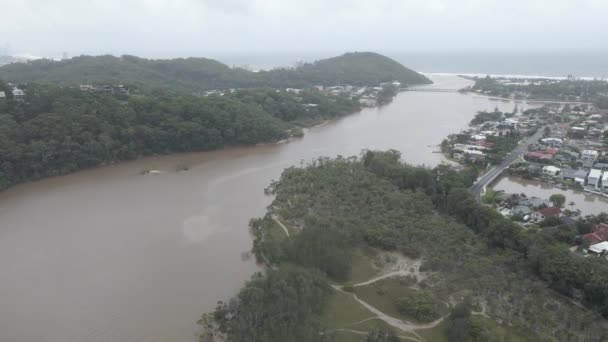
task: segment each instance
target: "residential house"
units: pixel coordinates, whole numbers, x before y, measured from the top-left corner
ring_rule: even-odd
[[[561,220],[562,224],[572,225],[576,224],[576,220],[569,216],[566,216],[564,215],[560,217],[560,222]]]
[[[563,144],[563,140],[559,138],[543,138],[545,139],[541,139],[542,143],[548,145],[556,147],[561,147]]]
[[[599,169],[603,171],[608,171],[608,163],[597,162],[599,163],[595,163],[593,166],[594,169]]]
[[[601,182],[601,188],[602,192],[607,193],[608,193],[608,171],[604,171]]]
[[[523,205],[519,205],[517,206],[511,210],[511,213],[514,215],[519,215],[523,217],[531,214],[532,212],[532,210],[527,206]]]
[[[599,152],[594,150],[585,150],[581,152],[581,156],[580,157],[581,161],[590,161],[594,162],[597,160],[599,156]]]
[[[526,154],[526,158],[530,160],[545,161],[550,161],[554,158],[554,154],[547,153],[543,151],[532,151],[534,152],[529,152]]]
[[[548,207],[552,204],[549,200],[538,198],[540,197],[533,196],[532,197],[520,199],[518,203],[520,205],[526,206],[532,208],[536,210],[540,208]]]
[[[25,91],[20,89],[16,87],[14,87],[12,91],[13,99],[18,101],[23,99],[25,96]]]
[[[587,177],[587,181],[586,188],[590,190],[598,190],[600,185],[600,181],[602,177],[602,171],[597,169],[592,169]]]
[[[494,147],[495,145],[495,143],[487,141],[488,140],[479,140],[475,142],[475,145],[482,147],[486,149],[490,149]]]
[[[560,172],[560,168],[550,165],[546,166],[544,166],[542,170],[542,173],[544,177],[550,177],[548,178],[556,177]]]
[[[6,95],[4,91],[0,91],[0,99],[5,99],[6,97]]]
[[[541,221],[548,217],[559,217],[561,212],[561,209],[557,207],[546,207],[548,208],[543,208],[536,211],[531,214],[531,219],[534,221]]]
[[[116,87],[114,87],[113,91],[115,94],[124,95],[129,95],[129,88],[123,85],[119,85]],[[236,89],[231,89],[231,93],[232,93],[236,92]]]
[[[605,242],[598,243],[590,246],[587,250],[588,252],[593,254],[604,255],[608,254],[608,241],[603,241]]]
[[[579,170],[571,169],[567,168],[569,169],[561,169],[560,174],[561,179],[572,181],[584,187],[586,178],[587,178],[588,172],[583,170]]]
[[[599,223],[601,224],[596,225],[591,233],[590,233],[583,235],[583,240],[591,244],[591,245],[599,243],[608,240],[608,224],[604,223]]]

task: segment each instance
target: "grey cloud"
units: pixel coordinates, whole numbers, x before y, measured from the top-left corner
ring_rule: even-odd
[[[0,17],[0,44],[10,43],[14,52],[59,56],[64,50],[73,55],[84,53],[127,53],[152,56],[202,55],[229,52],[384,50],[402,51],[445,50],[584,49],[599,49],[608,37],[608,0],[340,0],[115,0],[31,0],[11,1],[5,0]]]

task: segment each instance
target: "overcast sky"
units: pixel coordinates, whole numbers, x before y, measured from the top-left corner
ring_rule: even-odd
[[[153,57],[183,56],[192,55],[199,56],[236,53],[249,53],[371,50],[408,52],[423,51],[508,50],[599,49],[605,47],[608,40],[608,0],[0,0],[0,46],[9,42],[12,53],[27,53],[40,56],[59,56],[64,50],[71,56],[80,54],[125,53]]]

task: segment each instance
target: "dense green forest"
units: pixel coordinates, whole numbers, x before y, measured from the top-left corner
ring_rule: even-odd
[[[227,146],[276,141],[297,133],[300,126],[348,114],[360,109],[358,102],[344,97],[328,96],[312,91],[304,91],[297,95],[271,89],[254,89],[239,91],[223,96],[198,97],[192,96],[152,96],[138,95],[126,97],[80,91],[76,89],[29,83],[25,89],[27,93],[26,100],[0,99],[0,190],[20,182],[67,173],[88,167],[136,158],[140,156],[176,152],[209,150]],[[8,86],[0,81],[0,90]],[[311,107],[304,104],[316,104]]]
[[[390,58],[369,51],[359,53],[348,53],[341,56],[304,64],[294,68],[279,68],[268,71],[254,72],[239,68],[233,68],[214,60],[202,58],[194,58],[163,60],[146,59],[133,56],[82,56],[62,61],[36,60],[25,63],[15,63],[0,67],[0,78],[13,83],[43,82],[67,86],[76,86],[80,84],[126,84],[133,90],[141,92],[159,91],[173,93],[198,93],[205,90],[214,89],[265,87],[282,88],[305,88],[317,85],[340,85],[347,84],[363,86],[374,86],[380,83],[396,80],[406,85],[431,83],[429,79],[403,66]]]
[[[289,341],[334,341],[339,331],[327,328],[322,316],[329,309],[327,289],[330,284],[347,282],[355,270],[356,250],[371,249],[396,253],[423,263],[419,270],[430,275],[421,281],[404,279],[397,281],[397,288],[405,286],[408,292],[392,304],[397,311],[421,320],[437,318],[436,303],[453,303],[442,334],[449,341],[499,341],[496,328],[479,325],[486,316],[509,327],[527,331],[528,340],[601,341],[608,338],[608,324],[601,316],[608,317],[608,263],[600,258],[581,258],[569,252],[558,228],[555,233],[536,230],[524,230],[489,207],[479,205],[467,190],[475,176],[471,171],[457,171],[445,165],[430,169],[402,164],[398,151],[376,152],[367,151],[359,158],[318,159],[306,166],[289,168],[266,190],[276,196],[265,217],[252,220],[251,228],[255,238],[253,250],[257,258],[270,266],[268,273],[256,275],[228,304],[222,303],[214,313],[204,316],[205,334],[220,332],[231,341],[282,341],[288,328],[298,332]],[[391,331],[372,331],[360,341],[396,341]],[[287,238],[272,228],[277,217],[292,231]],[[371,295],[381,298],[388,295],[377,288]],[[361,290],[346,286],[343,291],[355,291],[361,296]],[[472,307],[478,307],[476,316],[471,314]],[[310,330],[321,326],[316,335]],[[581,308],[570,300],[586,306]]]

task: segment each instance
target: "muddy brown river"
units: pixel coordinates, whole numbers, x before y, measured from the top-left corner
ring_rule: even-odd
[[[252,242],[248,229],[249,218],[263,215],[271,199],[262,190],[287,167],[321,156],[354,155],[365,149],[396,149],[402,152],[407,162],[435,166],[443,160],[436,147],[448,134],[464,129],[477,110],[513,110],[514,103],[455,93],[406,92],[398,95],[391,104],[382,108],[367,109],[331,123],[308,130],[303,138],[284,144],[226,149],[221,151],[154,157],[89,170],[14,187],[0,194],[0,341],[73,342],[157,342],[191,342],[196,340],[196,322],[202,313],[213,309],[217,301],[231,297],[258,268],[253,260],[244,257]],[[434,76],[434,88],[458,88],[468,85],[469,81],[453,76]],[[141,170],[161,170],[158,174],[140,175]],[[179,172],[175,170],[185,164],[190,170]]]

